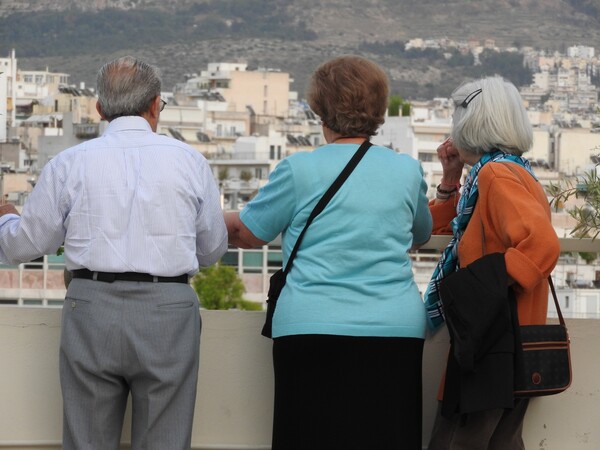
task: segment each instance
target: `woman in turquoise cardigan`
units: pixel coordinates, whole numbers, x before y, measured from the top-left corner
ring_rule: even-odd
[[[275,385],[275,401],[272,449],[276,450],[359,449],[421,449],[421,369],[425,324],[425,308],[414,280],[408,251],[429,240],[432,224],[426,196],[426,184],[418,161],[385,147],[372,146],[324,210],[308,228],[278,301],[273,321]],[[282,160],[271,174],[268,182],[240,213],[226,213],[230,244],[244,248],[262,246],[282,233],[282,249],[285,263],[312,209],[363,142],[373,136],[384,121],[389,91],[387,77],[379,66],[361,57],[343,56],[322,64],[312,76],[308,96],[309,105],[321,119],[326,144],[310,152],[297,153]]]

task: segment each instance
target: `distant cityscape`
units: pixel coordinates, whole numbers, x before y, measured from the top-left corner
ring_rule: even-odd
[[[299,95],[290,89],[294,75],[274,68],[249,69],[247,63],[225,62],[210,62],[200,73],[187,73],[174,87],[164,86],[162,96],[168,103],[160,117],[158,132],[188,143],[208,159],[221,190],[223,209],[237,210],[242,208],[267,181],[269,174],[280,160],[295,152],[311,150],[324,143],[318,119]],[[519,88],[534,128],[534,145],[528,156],[542,184],[557,183],[595,169],[600,153],[600,112],[596,82],[600,75],[600,62],[593,47],[581,46],[568,47],[566,54],[544,52],[530,48],[497,48],[494,42],[411,39],[406,44],[406,50],[431,48],[443,51],[446,58],[469,54],[475,65],[484,50],[523,53],[525,65],[533,71],[533,83]],[[13,50],[8,56],[0,59],[0,195],[21,208],[35,184],[39,172],[52,157],[71,146],[100,135],[105,127],[95,109],[96,97],[93,87],[71,83],[70,74],[19,67],[17,51]],[[453,105],[449,98],[434,98],[426,101],[412,102],[409,116],[389,116],[373,142],[410,155],[421,161],[432,196],[441,176],[441,166],[437,158],[436,147],[450,134]],[[587,264],[577,253],[563,256],[554,275],[566,316],[600,318],[600,267],[596,259]],[[259,271],[262,277],[280,260],[280,254],[251,268],[240,267],[250,297],[260,301],[265,298],[262,287],[254,287],[251,272]],[[574,198],[573,204],[561,205],[553,214],[553,222],[559,237],[568,237],[575,224],[566,210],[582,201]],[[232,251],[224,261],[239,265],[238,253]],[[431,272],[429,267],[421,267],[422,273]]]

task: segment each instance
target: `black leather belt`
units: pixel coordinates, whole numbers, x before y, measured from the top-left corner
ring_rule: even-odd
[[[146,273],[128,272],[119,273],[99,272],[94,272],[87,269],[77,269],[72,272],[74,278],[81,278],[110,283],[118,280],[121,281],[148,282],[171,283],[182,283],[186,284],[189,282],[189,278],[187,274],[171,277],[154,276]]]

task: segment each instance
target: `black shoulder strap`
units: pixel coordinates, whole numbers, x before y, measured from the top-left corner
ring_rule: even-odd
[[[320,214],[351,173],[368,150],[373,145],[366,139],[360,146],[356,152],[340,174],[325,193],[316,205],[307,220],[307,222],[299,236],[291,253],[284,271],[286,275],[290,271],[293,261],[298,250],[304,235],[307,229],[317,215]]]

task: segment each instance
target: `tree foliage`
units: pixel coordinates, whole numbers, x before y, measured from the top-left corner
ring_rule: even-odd
[[[516,86],[522,86],[531,84],[533,78],[533,74],[531,69],[525,66],[524,61],[524,55],[519,53],[511,52],[498,52],[487,49],[480,54],[479,59],[481,64],[473,67],[471,71],[473,76],[477,78],[489,76],[499,75],[510,81]]]
[[[291,16],[278,0],[246,0],[249,6],[241,8],[236,0],[220,0],[216,2],[195,3],[185,8],[178,8],[169,12],[149,9],[138,9],[124,10],[108,8],[94,12],[85,12],[75,9],[66,12],[46,11],[42,13],[16,13],[0,18],[0,50],[5,52],[12,48],[18,48],[21,56],[64,56],[84,53],[113,51],[138,46],[162,45],[179,42],[191,42],[219,37],[251,38],[256,37],[277,38],[287,40],[311,40],[316,38],[316,33],[307,28],[307,24]]]
[[[191,283],[193,287],[198,295],[201,306],[206,309],[215,310],[241,309],[250,310],[261,310],[262,306],[260,303],[247,301],[242,298],[245,291],[244,284],[237,274],[235,268],[218,263],[218,264],[203,269],[193,278]]]
[[[470,67],[474,65],[474,55],[470,52],[466,53],[462,53],[457,50],[452,50],[454,51],[449,52],[451,56],[447,61],[448,67]]]
[[[362,42],[359,46],[359,50],[363,52],[370,52],[379,55],[400,56],[404,55],[405,51],[405,47],[406,43],[403,41],[385,41],[383,42]]]
[[[463,53],[457,49],[413,48],[405,51],[405,41],[385,41],[383,42],[364,42],[359,45],[359,49],[364,52],[369,52],[377,55],[398,58],[414,61],[420,60],[447,72],[460,72],[463,78],[479,78],[488,76],[499,75],[507,79],[517,86],[529,85],[532,81],[533,75],[531,70],[524,65],[524,54],[513,52],[500,52],[488,49],[484,50],[479,57],[480,64],[475,65],[475,58],[471,52]]]
[[[409,116],[410,114],[411,103],[403,99],[400,95],[391,95],[389,100],[388,107],[388,116]]]
[[[596,20],[600,20],[600,6],[596,0],[567,0],[567,3],[577,11],[592,17],[596,19]]]

